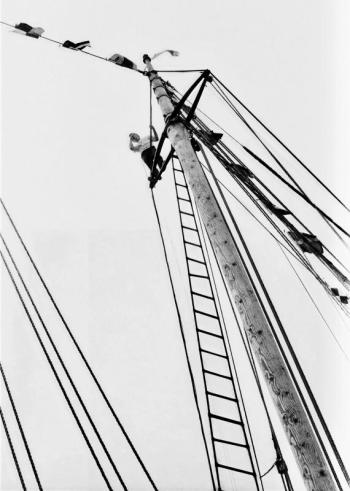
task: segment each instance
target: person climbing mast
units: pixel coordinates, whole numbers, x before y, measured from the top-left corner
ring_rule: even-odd
[[[158,136],[156,131],[154,127],[150,124],[151,134],[146,136],[142,138],[136,133],[130,133],[129,136],[130,140],[129,147],[132,151],[141,153],[141,157],[151,171],[152,169],[153,163],[156,152],[156,147],[151,143],[158,141]],[[163,162],[162,156],[158,156],[156,164],[155,173],[154,177],[157,178],[159,173],[159,169],[161,169]]]

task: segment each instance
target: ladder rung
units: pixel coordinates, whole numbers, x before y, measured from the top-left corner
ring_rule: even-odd
[[[214,315],[201,311],[195,309],[194,312],[198,314],[199,314],[212,318],[219,320],[219,317],[216,315]]]
[[[194,214],[192,213],[187,212],[183,211],[180,210],[180,213],[186,215],[190,216],[194,218]]]
[[[197,232],[198,234],[198,230],[195,228],[190,227],[182,225],[181,225],[183,229],[185,229]]]
[[[199,329],[197,329],[197,332],[209,335],[215,337],[219,338],[223,340],[223,336],[221,335],[216,334],[206,331]]]
[[[204,264],[204,265],[206,264],[205,261],[202,261],[195,259],[187,257],[186,258],[186,259],[200,264]]]
[[[191,293],[197,296],[211,300],[215,301],[214,300],[214,298],[212,296],[203,294],[196,292],[195,292],[191,290]]]
[[[184,243],[190,245],[191,245],[202,248],[201,244],[197,244],[193,242],[184,240]]]
[[[191,202],[192,201],[186,198],[183,198],[179,196],[177,196],[177,199],[180,200],[187,202]]]
[[[216,438],[214,436],[213,441],[215,442],[227,444],[236,446],[240,447],[249,448],[249,446],[245,444],[238,443],[225,440]]]
[[[223,355],[218,353],[212,352],[211,351],[200,348],[200,350],[204,353],[205,353],[216,356],[221,358],[228,359],[227,355]]]
[[[179,183],[178,183],[175,185],[182,187],[187,188],[187,186]]]
[[[254,476],[254,474],[253,472],[240,469],[229,466],[228,466],[221,464],[217,464],[218,467],[223,468],[234,471],[250,475]]]
[[[179,172],[184,173],[182,169],[178,169],[174,168],[174,172],[175,171]]]
[[[230,380],[232,380],[231,376],[229,376],[221,374],[208,370],[204,369],[203,372],[209,374]]]
[[[227,396],[215,393],[208,391],[208,395],[214,396],[220,398],[234,402],[238,402],[236,398],[234,398]]]
[[[209,417],[216,419],[222,420],[223,421],[232,423],[238,425],[243,426],[243,425],[241,421],[232,419],[210,413],[209,412]]]

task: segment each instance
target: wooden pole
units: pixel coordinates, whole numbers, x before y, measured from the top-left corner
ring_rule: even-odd
[[[219,205],[194,151],[191,144],[188,132],[181,121],[170,122],[167,131],[168,137],[181,163],[188,183],[191,189],[199,212],[230,293],[241,317],[243,325],[265,378],[271,395],[297,462],[308,491],[336,491],[336,487],[323,454],[295,388],[254,289],[231,232],[227,225]],[[145,55],[144,60],[152,87],[166,122],[168,122],[174,107],[164,87],[164,83],[152,66],[150,58]]]

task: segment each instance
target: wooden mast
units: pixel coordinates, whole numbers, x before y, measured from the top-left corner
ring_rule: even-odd
[[[259,363],[280,418],[299,467],[307,489],[311,491],[336,491],[336,487],[321,449],[287,369],[257,296],[232,234],[227,225],[219,205],[192,147],[188,133],[182,121],[169,122],[174,107],[164,87],[164,82],[153,68],[149,57],[145,54],[144,59],[151,84],[165,120],[168,124],[167,135],[180,161],[188,183],[191,189],[200,215],[232,298],[237,307],[244,327],[256,358]]]

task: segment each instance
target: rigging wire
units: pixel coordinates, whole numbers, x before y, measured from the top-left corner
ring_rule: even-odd
[[[303,193],[302,193],[292,185],[285,179],[279,174],[269,165],[261,158],[248,148],[243,145],[244,150],[252,157],[257,161],[265,168],[267,169],[276,177],[294,192],[298,195],[312,207],[318,211],[323,217],[324,215],[322,211],[320,212],[317,206],[313,204],[309,198]],[[332,230],[347,248],[349,248],[348,244],[344,240],[343,238],[338,232],[332,224],[333,223],[327,223]]]
[[[247,148],[229,132],[221,126],[209,116],[197,107],[197,111],[205,117],[213,124],[218,128],[243,149],[249,153],[252,152]],[[350,273],[350,271],[325,245],[324,247],[327,251],[346,271]],[[337,236],[347,248],[349,248],[348,244],[344,240],[343,238],[333,226],[330,223],[329,225]],[[177,93],[181,96],[181,93],[175,89]],[[236,157],[233,152],[229,152],[235,157]],[[230,149],[224,145],[224,146],[228,151]],[[227,189],[226,186],[225,187],[222,182],[221,184]],[[231,192],[232,196],[233,196],[237,199]],[[310,232],[312,231],[305,228]],[[302,223],[300,224],[305,227]],[[293,216],[297,219],[297,217]],[[198,123],[198,117],[197,120]],[[242,163],[244,166],[243,162]]]
[[[254,178],[261,186],[266,191],[296,220],[306,231],[312,234],[312,231],[289,209],[285,203],[274,194],[270,188],[265,184],[256,176]],[[221,145],[225,150],[228,153],[243,166],[246,167],[246,165],[225,145],[222,142]],[[345,269],[349,271],[346,267],[333,253],[327,246],[323,245],[324,249]],[[241,181],[231,174],[231,175],[236,181],[246,194],[249,194],[248,190],[244,187]],[[258,188],[253,185],[253,188],[251,185],[251,190],[259,197],[261,192]],[[337,269],[331,272],[339,279],[337,275],[339,272]],[[346,281],[346,277],[342,274],[341,281]],[[325,258],[323,256],[322,262],[325,261],[326,262]],[[285,226],[286,224],[290,229],[290,226],[283,222]],[[339,236],[338,232],[336,230],[335,233]],[[265,196],[262,193],[261,198]],[[263,208],[261,207],[258,209],[262,210]],[[341,237],[341,239],[344,244],[344,241]],[[256,203],[258,201],[252,200]],[[219,157],[216,155],[217,159]],[[331,224],[328,225],[331,227]],[[266,213],[263,214],[266,215]]]
[[[19,478],[21,483],[22,489],[24,491],[27,489],[25,483],[18,460],[12,441],[6,422],[1,406],[0,409],[0,415],[4,429],[6,436],[11,452],[16,469]]]
[[[310,271],[326,290],[329,295],[331,291],[328,286],[316,273],[309,262],[294,245],[289,238],[287,238],[277,225],[266,213],[263,207],[259,206],[258,201],[254,200],[242,183],[240,179],[230,173],[231,177],[235,179],[237,183],[259,209],[268,219],[269,221],[278,233],[289,245],[299,257],[301,262],[303,262],[306,268]],[[347,288],[348,280],[326,257],[322,256],[321,261],[330,272]],[[269,193],[295,218],[298,223],[310,233],[312,233],[305,224],[298,219],[282,202],[278,197],[273,194],[271,190],[255,176],[257,180],[263,187]],[[227,151],[238,163],[244,167],[246,167],[244,163],[222,142],[218,142],[221,152]],[[226,160],[224,163],[221,158],[221,154],[210,145],[209,148],[216,157],[224,166],[226,169]],[[203,122],[197,117],[195,119],[195,123],[200,126],[201,131],[208,132],[209,130]],[[347,271],[349,271],[339,259],[325,246],[322,247]],[[336,298],[332,295],[332,301],[335,301],[340,308],[348,315],[348,314],[343,304]],[[196,128],[195,129],[192,124],[189,129],[196,134],[197,138],[201,139],[201,135]],[[259,192],[259,196],[261,192],[253,183],[255,193]],[[242,144],[230,135],[228,135],[232,138],[240,145]],[[224,156],[225,159],[231,159],[227,156]],[[175,88],[177,94],[181,95]],[[208,146],[207,142],[204,143]]]
[[[324,289],[331,300],[341,307],[344,312],[349,315],[341,303],[338,302],[336,298],[332,293],[327,283],[320,277],[311,264],[306,258],[296,247],[293,243],[281,230],[268,214],[261,204],[256,200],[248,190],[244,188],[239,179],[235,179],[237,183],[249,198],[256,206],[259,210],[265,217],[267,220],[277,232],[281,236],[294,252],[294,254],[279,241],[277,240],[275,236],[266,229],[279,244],[281,245],[311,273]],[[334,272],[331,270],[332,274]]]
[[[329,294],[332,300],[335,300],[334,296],[330,295],[330,288],[325,283],[312,267],[309,261],[305,258],[291,241],[280,229],[271,218],[257,200],[255,200],[251,194],[242,184],[240,180],[234,177],[236,182],[250,199],[258,208],[268,221],[279,234],[288,244],[294,252],[290,250],[271,233],[265,226],[221,181],[217,179],[218,183],[250,214],[280,245],[304,266],[321,284],[326,290],[327,294]],[[200,164],[206,171],[210,172],[208,168],[204,164],[200,162]],[[339,260],[338,261],[341,265],[345,267]],[[336,257],[329,251],[332,256]]]
[[[267,471],[264,472],[261,476],[261,478],[263,478],[270,473],[275,466],[276,464],[276,462],[274,462]]]
[[[153,112],[152,105],[152,83],[150,79],[149,80],[149,131],[150,129],[149,138],[149,143],[151,147],[152,139],[152,129],[153,119],[152,110]]]
[[[110,491],[114,491],[95,452],[88,437],[85,432],[83,427],[65,389],[60,378],[48,353],[32,318],[17,285],[7,262],[2,252],[0,251],[1,258],[6,268],[7,272],[16,291],[18,297],[24,309],[28,319],[31,325],[48,362],[50,367],[59,386],[76,422],[83,437],[98,468],[104,480],[107,487]],[[42,490],[41,484],[38,489]]]
[[[348,211],[350,212],[350,208],[343,203],[330,189],[330,188],[325,185],[293,152],[277,137],[275,133],[270,130],[241,100],[214,74],[212,72],[212,75],[221,86],[242,106],[262,127],[288,152],[312,177],[331,195]]]
[[[277,197],[257,176],[254,176],[258,183],[270,194],[276,199],[278,203],[285,207],[289,214],[307,231],[312,234],[311,230]],[[335,277],[343,283],[347,283],[346,277],[333,265],[323,256],[321,261],[332,273]],[[220,141],[218,145],[220,148],[221,152],[226,152],[231,155],[234,160],[244,167],[247,167],[224,143]],[[331,252],[327,246],[323,245],[324,249],[347,271],[349,272],[348,268]],[[207,126],[196,116],[195,122],[201,129],[201,131],[208,132],[209,130]],[[214,151],[214,147],[209,146],[210,149],[221,163],[225,165],[217,151],[219,150]],[[219,126],[225,133],[244,149],[243,145],[225,130],[220,126]],[[200,137],[198,130],[191,125],[189,129],[194,132],[199,139]],[[346,246],[348,246],[329,222],[329,225]],[[282,234],[275,224],[274,227],[285,240],[290,243],[287,239],[284,234]],[[246,192],[248,192],[239,180],[235,179],[242,189]],[[198,110],[218,126],[217,123],[210,118],[198,109]],[[173,88],[178,95],[182,96],[180,92]],[[225,155],[225,159],[229,159],[231,158]],[[340,308],[344,309],[343,304]],[[257,191],[261,192],[257,187]],[[235,178],[231,173],[230,175]]]
[[[278,227],[261,205],[260,203],[256,202],[257,207],[266,218],[273,227],[279,232],[281,236],[285,237],[285,241],[289,244],[291,248],[295,251],[296,255],[292,254],[294,258],[298,260],[305,268],[308,272],[309,271],[323,288],[330,299],[333,302],[339,307],[341,307],[343,311],[346,315],[349,315],[348,311],[345,308],[337,299],[332,293],[330,288],[328,285],[315,270],[312,265],[297,249],[294,245],[288,238],[284,236],[282,231]],[[254,203],[254,198],[247,191],[247,195]],[[283,245],[279,241],[278,242],[279,245]],[[290,252],[286,247],[284,249]]]
[[[158,72],[165,73],[199,73],[205,71],[205,69],[191,69],[187,70],[162,70]],[[89,56],[95,58],[111,63],[108,58],[88,51],[82,50],[76,50],[81,53]],[[62,46],[63,43],[59,41],[43,35],[38,36],[45,40],[60,46]],[[0,24],[16,29],[15,25],[8,23],[4,21],[0,20]],[[136,69],[133,70],[143,75],[146,73],[142,70]]]
[[[230,159],[226,155],[222,155],[213,146],[209,146],[210,150],[219,161],[224,166],[231,176],[238,184],[242,189],[252,200],[264,215],[267,216],[267,214],[259,204],[257,200],[252,199],[246,186],[244,186],[242,180],[237,177],[234,173],[230,172],[230,168],[227,165],[226,159]],[[333,264],[323,255],[317,257],[345,287],[348,288],[350,283],[344,274],[340,272],[338,268]],[[254,176],[255,180],[282,206],[310,233],[312,233],[303,222],[302,223],[277,196],[273,193],[271,189],[264,184],[257,176]],[[267,199],[255,184],[249,181],[249,189],[263,202]],[[304,257],[294,246],[291,245],[291,241],[284,235],[273,221],[269,218],[270,222],[278,232],[300,257]],[[233,158],[238,161],[241,166],[246,167],[244,163],[227,147],[221,143],[220,149],[223,153],[227,149],[228,153],[232,154]],[[286,224],[284,220],[283,223],[289,228],[293,227],[290,223]],[[310,265],[305,257],[303,260]],[[342,264],[336,257],[335,259],[341,264]],[[344,307],[342,304],[341,307],[344,311]],[[328,252],[335,257],[330,251]],[[224,147],[224,151],[221,147]],[[327,251],[329,250],[325,247]]]
[[[273,193],[271,189],[267,186],[255,175],[254,178],[280,205],[284,207],[293,218],[308,232],[312,235],[312,232],[287,206]],[[220,146],[238,162],[242,166],[246,167],[246,165],[222,142],[220,142]],[[327,246],[323,244],[324,249],[347,271],[349,272],[348,268],[343,264]],[[334,228],[333,229],[334,232],[342,242],[344,244],[348,247],[347,243],[344,240]],[[236,181],[240,186],[246,192],[245,188],[242,185],[236,178]],[[332,228],[331,224],[328,225]],[[334,270],[332,273],[335,274]],[[241,147],[244,148],[244,146]]]
[[[288,262],[290,266],[293,270],[299,281],[303,287],[311,301],[330,333],[336,343],[348,361],[350,361],[350,360],[347,354],[343,349],[339,341],[335,335],[331,327],[323,315],[316,302],[308,289],[295,268],[281,247],[280,248],[280,249],[283,254],[285,258]]]
[[[221,155],[213,146],[209,146],[210,150],[219,161],[228,171],[230,175],[250,198],[263,214],[267,217],[269,221],[282,238],[284,239],[305,264],[307,268],[315,277],[327,290],[330,294],[330,288],[325,283],[317,274],[311,266],[311,265],[291,241],[279,228],[267,214],[263,208],[258,202],[258,200],[253,199],[248,190],[243,184],[241,180],[235,174],[231,173],[229,168],[226,167],[227,164],[226,159],[230,157]],[[332,273],[337,279],[343,283],[346,283],[347,288],[348,279],[326,258],[322,255],[322,262]],[[259,181],[264,188],[283,206],[287,209],[287,208],[271,190],[260,181]],[[262,199],[264,195],[261,192],[252,182],[250,187],[256,195],[257,194]],[[201,136],[197,129],[191,126],[191,130],[195,133],[198,138]],[[234,158],[242,165],[245,165],[233,154]],[[345,312],[344,306],[338,302],[337,302]],[[308,230],[296,217],[295,218]],[[337,300],[333,296],[333,300]],[[295,215],[291,212],[290,212],[293,216]],[[205,142],[206,146],[207,142]]]
[[[127,488],[108,450],[106,445],[101,436],[85,404],[80,393],[73,380],[69,372],[65,363],[62,358],[54,341],[39,311],[31,295],[14,259],[2,234],[0,232],[0,237],[4,245],[8,255],[24,289],[36,314],[57,357],[63,370],[66,375],[77,398],[94,432],[104,451],[106,456],[112,467],[121,485],[125,491],[127,491]]]
[[[259,272],[241,233],[219,185],[217,184],[216,177],[208,160],[203,152],[205,159],[218,190],[245,251],[258,281],[279,328],[297,370],[306,390],[325,433],[331,446],[340,467],[346,479],[350,484],[350,479],[344,464],[316,400],[296,355],[270,296]],[[306,403],[304,396],[284,351],[280,341],[259,293],[250,274],[248,269],[246,268],[247,273],[250,277],[251,281],[260,304],[269,323],[271,331],[282,354],[285,363],[288,369],[298,393],[307,413],[312,426],[321,446],[329,466],[340,490],[342,489],[332,463],[311,413]],[[241,260],[243,261],[242,255]]]
[[[346,288],[349,288],[349,281],[347,277],[340,272],[338,268],[337,268],[328,261],[324,256],[317,257]],[[281,206],[285,207],[298,222],[310,233],[312,233],[304,223],[296,217],[280,199],[273,193],[271,189],[266,186],[259,178],[255,177],[257,181]],[[341,261],[335,257],[333,253],[332,253],[325,247],[326,250],[342,265]]]
[[[252,212],[247,206],[242,203],[239,198],[237,198],[229,188],[221,181],[217,177],[217,180],[220,185],[220,187],[225,189],[241,206],[268,234],[282,247],[291,255],[304,266],[305,266],[304,262],[299,257],[294,254],[294,252],[287,248],[287,246],[280,241]],[[200,161],[200,165],[209,173],[211,172],[208,167],[201,162]]]
[[[15,224],[2,199],[0,197],[0,203],[8,218],[14,231],[22,246],[36,273],[52,304],[59,317],[60,318],[65,329],[93,380],[105,403],[129,445],[133,453],[140,465],[148,480],[155,491],[158,491],[156,486],[150,474],[135,447],[107,396],[102,386],[96,376],[90,364],[85,356],[62,313],[52,294],[38,268]]]
[[[349,249],[349,245],[344,240],[342,236],[338,232],[332,224],[335,223],[332,219],[316,206],[313,204],[309,198],[304,196],[277,173],[260,158],[250,150],[247,147],[243,146],[244,150],[245,150],[265,167],[267,168],[276,176],[289,187],[300,196],[309,204],[319,212],[328,225],[345,246]],[[348,283],[348,282],[342,273],[341,273],[330,263],[327,260],[323,255],[321,260],[332,273],[339,279],[343,282]],[[282,201],[278,199],[276,195],[256,176],[254,176],[257,182],[270,194],[282,205]],[[297,221],[300,225],[301,224],[310,234],[311,232],[306,225],[302,222],[284,205],[286,209]],[[325,246],[323,246],[332,257],[343,267],[348,271],[348,270],[340,260]],[[224,144],[222,144],[233,156],[235,158],[239,160]],[[347,234],[347,232],[342,229],[343,233]],[[244,165],[243,162],[240,161],[241,165]]]
[[[329,222],[341,231],[345,235],[350,238],[350,233],[341,226],[327,214],[310,200],[303,190],[290,174],[279,160],[274,154],[262,140],[245,119],[237,109],[228,99],[222,92],[221,89],[217,90],[213,82],[212,86],[221,96],[229,106],[241,120],[249,129],[260,142],[266,150],[275,161],[284,171],[291,180],[297,187],[299,190],[298,194],[311,206],[319,212],[322,217],[327,223],[329,226]],[[292,187],[278,174],[273,173],[287,185],[290,187]],[[294,192],[298,191],[294,188]],[[267,167],[272,172],[271,168]]]
[[[157,73],[201,73],[207,70],[208,69],[192,69],[188,70],[157,70]]]
[[[31,450],[30,450],[28,442],[24,432],[23,428],[16,406],[9,386],[8,381],[6,376],[1,361],[0,363],[0,370],[1,374],[11,405],[21,437],[26,450],[27,455],[31,465],[35,478],[38,487],[40,491],[43,491],[43,489],[34,461]],[[3,257],[1,250],[0,252],[2,259]]]
[[[186,360],[190,377],[193,394],[200,424],[201,432],[206,452],[206,456],[208,461],[213,489],[215,491],[215,481],[211,464],[208,446],[206,440],[203,422],[200,410],[198,397],[193,373],[187,348],[186,340],[181,316],[171,272],[169,261],[159,215],[154,195],[153,189],[151,189],[151,195],[160,235],[166,264],[170,283],[179,325],[185,353]]]
[[[291,175],[284,167],[282,163],[279,160],[267,146],[258,135],[241,114],[238,110],[231,102],[218,85],[213,80],[212,87],[219,95],[228,105],[234,112],[238,117],[258,140],[273,159],[285,173],[293,183],[298,189],[301,194],[305,196],[305,193],[296,181]]]
[[[108,58],[83,50],[75,50],[80,53],[105,61],[109,63],[111,63],[108,59]],[[41,35],[40,38],[60,46],[62,46],[63,43],[59,41],[53,39],[46,36]],[[3,21],[0,21],[0,24],[5,25],[9,27],[16,28],[15,25],[13,25]],[[143,74],[144,72],[140,70],[139,70],[133,70]]]

